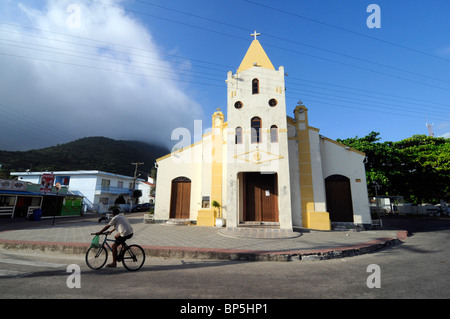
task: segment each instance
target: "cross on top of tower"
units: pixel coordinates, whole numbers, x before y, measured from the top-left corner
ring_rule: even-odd
[[[253,34],[250,35],[254,37],[254,40],[257,40],[257,36],[260,36],[260,33],[258,33],[257,34],[256,29]]]

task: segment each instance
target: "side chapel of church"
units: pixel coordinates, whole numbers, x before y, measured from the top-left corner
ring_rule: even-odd
[[[184,219],[194,221],[200,226],[214,226],[217,216],[226,219],[226,227],[236,227],[260,223],[274,228],[291,229],[295,226],[320,230],[330,230],[332,223],[348,223],[360,225],[371,225],[364,161],[366,155],[319,134],[319,129],[308,125],[308,109],[300,101],[290,117],[286,112],[284,69],[281,65],[276,71],[258,40],[256,31],[253,40],[236,73],[227,72],[227,122],[219,108],[212,116],[212,127],[210,132],[203,135],[201,141],[157,159],[157,173],[155,213],[155,220]],[[220,204],[219,208],[212,207],[214,201]]]

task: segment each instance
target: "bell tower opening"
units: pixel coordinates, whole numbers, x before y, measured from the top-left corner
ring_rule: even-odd
[[[252,92],[253,96],[255,94],[259,94],[259,80],[255,78],[255,79],[252,80]]]

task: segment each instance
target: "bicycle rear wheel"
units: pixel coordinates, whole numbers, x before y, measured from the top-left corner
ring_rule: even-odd
[[[101,246],[97,248],[93,247],[90,247],[86,253],[86,264],[92,269],[97,270],[101,268],[105,265],[106,262],[108,257],[108,253],[106,249],[102,246]]]
[[[134,271],[140,269],[143,265],[145,261],[145,253],[143,249],[143,248],[138,245],[129,245],[123,253],[123,257],[122,262],[124,266],[127,270]]]

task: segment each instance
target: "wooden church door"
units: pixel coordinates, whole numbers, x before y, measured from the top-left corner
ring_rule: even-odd
[[[331,175],[325,179],[327,205],[327,209],[330,214],[330,218],[331,222],[353,222],[353,215],[352,198],[349,178],[341,175]]]
[[[264,221],[277,222],[279,221],[278,214],[277,174],[262,174],[258,172],[256,173],[245,173],[244,176],[244,187],[245,191],[244,198],[245,205],[244,218],[245,221]]]
[[[170,218],[183,219],[189,219],[190,215],[190,204],[191,186],[191,182],[188,178],[180,177],[173,180],[172,181],[171,199],[170,210]]]

